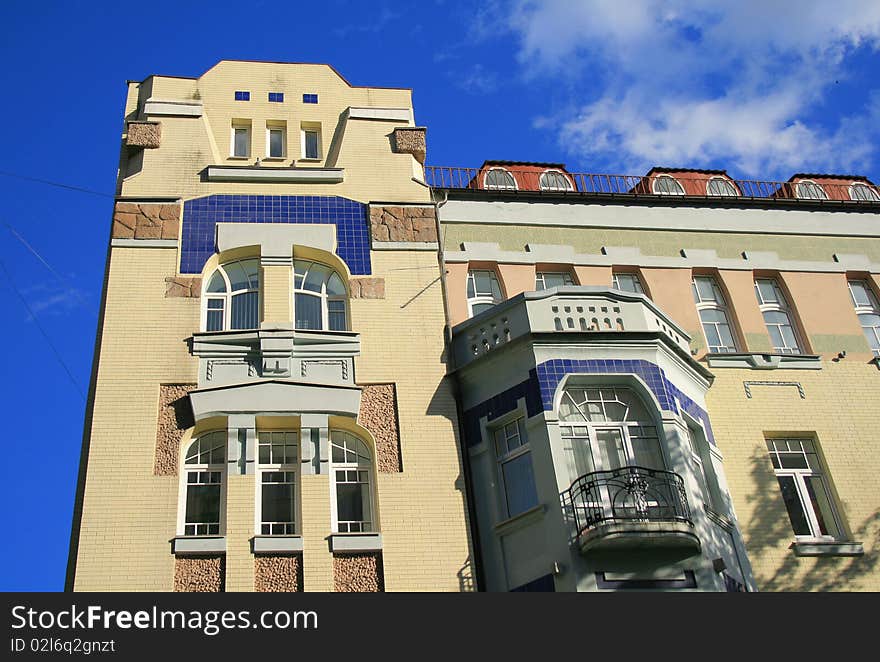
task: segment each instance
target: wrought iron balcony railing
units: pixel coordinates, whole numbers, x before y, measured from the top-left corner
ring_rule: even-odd
[[[674,472],[635,466],[627,466],[612,470],[592,472],[577,478],[563,495],[566,510],[573,517],[578,537],[589,529],[605,523],[652,522],[677,522],[692,524],[683,479]]]

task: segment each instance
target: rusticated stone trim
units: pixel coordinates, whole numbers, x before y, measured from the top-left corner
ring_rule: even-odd
[[[161,123],[157,122],[137,121],[128,122],[127,131],[126,145],[132,147],[139,147],[151,149],[158,148],[161,142]]]
[[[166,286],[165,297],[170,298],[180,297],[183,298],[200,298],[202,279],[199,277],[179,277],[165,277]]]
[[[113,220],[112,238],[145,239],[178,239],[181,204],[143,203],[127,202],[121,201],[116,203]]]
[[[433,206],[371,206],[370,211],[371,237],[377,241],[408,242],[437,242],[437,235],[435,221],[435,210]]]
[[[393,131],[395,148],[395,152],[412,154],[420,163],[424,163],[426,154],[426,127],[398,127]]]
[[[349,280],[351,298],[376,299],[385,299],[385,278],[371,277],[373,278],[353,278]]]
[[[178,476],[178,461],[180,450],[180,442],[184,430],[194,425],[193,416],[188,396],[189,392],[196,388],[197,384],[162,384],[160,388],[158,421],[154,467],[154,475],[161,476]]]
[[[334,592],[384,592],[384,578],[382,558],[381,553],[333,554]]]
[[[223,592],[225,588],[225,555],[216,555],[214,556],[179,556],[175,558],[174,592]]]
[[[359,424],[370,432],[375,439],[376,445],[377,470],[381,473],[396,473],[402,471],[398,423],[398,415],[396,395],[396,388],[393,383],[363,385],[362,390],[358,420]]]
[[[273,555],[257,555],[255,559],[255,592],[302,592],[302,557],[298,555],[277,556]]]

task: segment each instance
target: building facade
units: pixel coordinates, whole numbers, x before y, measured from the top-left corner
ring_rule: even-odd
[[[354,87],[327,65],[222,61],[197,79],[157,76],[128,84],[118,184],[71,548],[69,590],[238,591],[471,590],[474,582],[453,392],[444,361],[444,307],[437,269],[435,209],[423,175],[425,129],[415,126],[410,90]]]
[[[874,421],[880,408],[880,222],[880,194],[865,177],[799,174],[784,182],[734,181],[725,171],[654,169],[642,177],[571,174],[561,164],[488,161],[479,168],[429,168],[427,175],[438,202],[453,362],[462,402],[463,434],[486,586],[490,590],[877,590],[880,586],[877,545],[879,501],[872,487],[879,462]]]

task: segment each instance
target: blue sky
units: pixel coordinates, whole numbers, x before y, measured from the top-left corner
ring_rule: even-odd
[[[485,158],[563,162],[573,171],[642,174],[652,165],[726,168],[736,177],[779,180],[801,171],[860,173],[880,182],[877,140],[880,129],[880,4],[874,0],[838,0],[832,9],[828,2],[668,0],[421,2],[199,2],[157,0],[148,4],[4,0],[0,9],[3,102],[0,109],[5,149],[0,164],[0,296],[3,306],[3,390],[8,432],[0,498],[5,539],[0,548],[0,590],[58,590],[62,589],[84,411],[101,291],[120,138],[125,82],[155,73],[196,77],[222,58],[331,63],[353,84],[413,87],[417,123],[428,126],[428,162],[435,165],[478,166]],[[98,193],[55,187],[20,177],[48,180]]]

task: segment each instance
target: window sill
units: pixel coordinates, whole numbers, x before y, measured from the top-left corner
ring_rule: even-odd
[[[357,552],[382,551],[382,537],[380,533],[335,533],[330,535],[330,544],[331,552],[339,552],[346,553]]]
[[[226,158],[228,160],[245,161],[250,159],[252,157],[248,156],[230,156]]]
[[[707,353],[706,358],[710,367],[715,368],[742,368],[758,370],[767,370],[780,368],[785,369],[804,369],[817,370],[822,368],[820,355],[794,354],[760,353]]]
[[[279,553],[299,553],[303,551],[303,541],[302,536],[294,535],[280,535],[276,536],[260,535],[252,537],[252,554]]]
[[[544,504],[539,504],[532,508],[500,522],[494,526],[494,531],[499,536],[506,536],[520,529],[531,525],[543,519],[546,508]]]
[[[320,162],[324,159],[320,158],[301,158],[297,161],[304,162],[308,162],[313,163]]]
[[[178,536],[172,539],[172,553],[176,555],[193,555],[216,554],[226,554],[226,541],[225,536]]]
[[[277,157],[268,157],[268,156],[261,159],[261,162],[283,162],[287,160],[287,156]]]
[[[863,544],[859,542],[835,541],[809,540],[796,540],[788,547],[793,550],[796,556],[803,557],[829,556],[836,557],[843,557],[862,556],[864,553]]]

